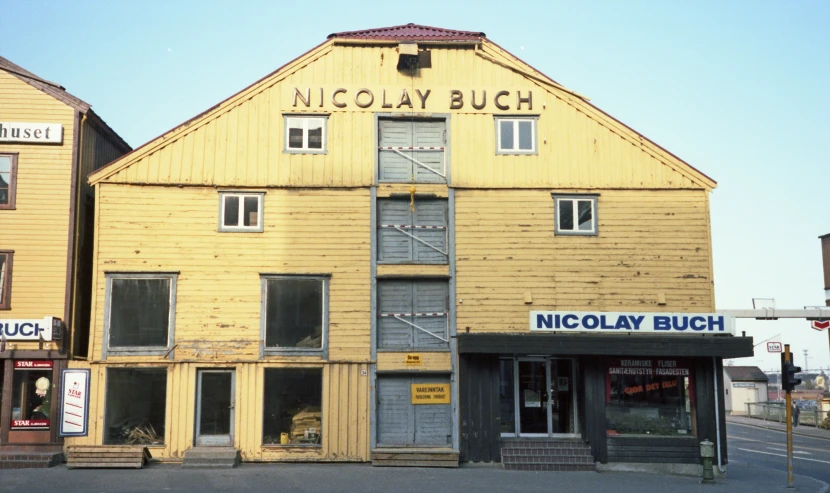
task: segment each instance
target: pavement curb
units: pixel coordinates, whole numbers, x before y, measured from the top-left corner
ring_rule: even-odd
[[[738,425],[745,426],[762,429],[779,432],[786,433],[786,430],[782,430],[758,424],[754,424],[728,420],[727,418],[726,422]],[[793,435],[824,440],[830,440],[830,437],[817,436],[808,434],[800,433],[793,430]]]

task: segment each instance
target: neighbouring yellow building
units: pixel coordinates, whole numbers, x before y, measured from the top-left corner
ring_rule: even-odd
[[[88,341],[94,197],[86,178],[89,173],[129,151],[130,147],[101,120],[88,104],[70,94],[58,84],[45,80],[0,56],[0,469],[15,467],[39,467],[61,461],[63,447],[58,416],[62,389],[60,377],[70,357],[84,357]]]
[[[721,358],[752,355],[751,338],[734,337],[733,321],[715,312],[708,195],[717,184],[709,177],[590,104],[587,98],[548,78],[479,33],[410,25],[333,34],[323,43],[226,100],[90,175],[96,196],[92,324],[88,362],[76,364],[92,369],[89,436],[70,440],[73,445],[146,445],[155,459],[196,463],[208,447],[230,448],[245,461],[371,461],[379,465],[457,465],[458,461],[499,461],[514,469],[595,469],[595,463],[656,462],[699,463],[698,441],[715,440],[725,463]],[[532,460],[539,450],[563,450],[565,459]]]

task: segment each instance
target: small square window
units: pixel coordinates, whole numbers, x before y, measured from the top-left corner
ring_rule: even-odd
[[[325,349],[326,327],[326,279],[318,277],[292,276],[264,276],[262,280],[264,301],[263,312],[263,329],[266,349],[273,350],[296,352],[300,354],[311,352],[321,352]]]
[[[13,252],[9,251],[0,251],[0,309],[10,309],[11,281],[12,264]]]
[[[17,169],[17,154],[0,154],[0,209],[15,209]]]
[[[263,193],[238,193],[222,192],[220,195],[220,214],[219,231],[226,232],[263,232],[263,221],[262,217],[263,207]]]
[[[167,352],[173,338],[176,274],[107,274],[107,285],[106,319],[105,326],[108,336],[108,352],[113,353],[123,352],[128,353],[155,354]]]
[[[298,116],[285,116],[285,123],[286,132],[285,137],[285,151],[297,153],[326,153],[326,123],[327,117],[323,116],[310,116],[306,117]]]
[[[497,154],[537,154],[536,143],[537,140],[536,131],[537,118],[496,118],[496,130]]]
[[[555,205],[555,233],[566,235],[597,235],[597,230],[596,209],[597,197],[592,195],[559,196],[554,195]]]

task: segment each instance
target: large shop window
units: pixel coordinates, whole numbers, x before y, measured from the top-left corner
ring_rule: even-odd
[[[597,235],[597,220],[596,216],[597,200],[597,195],[572,195],[568,196],[560,195],[553,195],[555,202],[555,233],[558,235]]]
[[[53,374],[52,361],[46,360],[15,360],[14,364],[12,390],[12,399],[11,430],[48,430],[50,426],[50,416],[53,385],[52,380]]]
[[[322,351],[325,346],[326,330],[326,278],[297,276],[264,276],[262,280],[265,300],[263,317],[266,349],[273,350],[308,351]]]
[[[262,217],[263,209],[263,193],[238,193],[222,192],[220,195],[220,216],[219,231],[224,232],[263,232],[263,221]]]
[[[0,209],[15,209],[16,186],[17,172],[17,154],[0,154]]]
[[[10,309],[11,307],[10,301],[11,293],[11,280],[12,268],[13,252],[9,251],[0,251],[0,309]]]
[[[285,122],[286,134],[285,138],[286,146],[285,151],[299,153],[322,153],[326,152],[326,128],[327,116],[311,116],[307,117],[291,116],[285,116]]]
[[[322,441],[322,369],[316,368],[297,369],[293,368],[281,368],[279,369],[265,369],[264,388],[263,445],[321,446]]]
[[[106,376],[106,388],[104,444],[151,445],[164,445],[165,426],[167,375],[167,368],[108,368]]]
[[[607,360],[607,393],[606,420],[608,436],[631,435],[667,436],[696,435],[696,417],[694,396],[694,382],[690,360],[678,359],[631,358]]]
[[[155,353],[167,351],[173,338],[176,274],[109,274],[107,278],[107,331],[109,335],[108,352],[113,353],[124,352],[128,353],[143,352]]]

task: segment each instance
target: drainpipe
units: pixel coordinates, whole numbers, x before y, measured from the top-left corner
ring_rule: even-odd
[[[720,421],[719,416],[719,395],[717,377],[718,376],[717,369],[717,362],[715,357],[713,357],[713,371],[715,408],[716,430],[717,464],[718,469],[721,474],[726,474],[726,469],[722,466],[721,443],[721,438],[719,426]]]
[[[826,305],[830,307],[830,234],[820,236],[821,241],[823,262],[824,277],[825,293]]]

